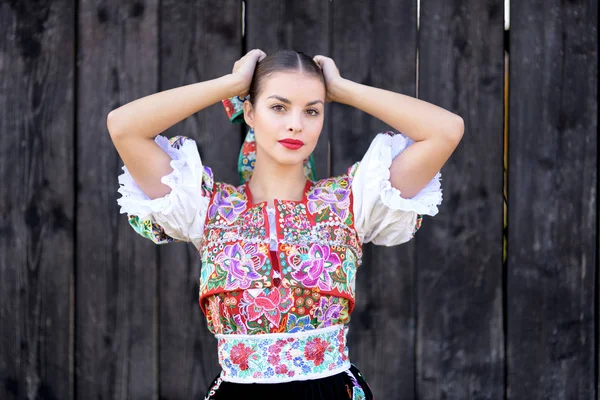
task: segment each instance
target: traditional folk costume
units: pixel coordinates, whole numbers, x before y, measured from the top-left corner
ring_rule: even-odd
[[[158,244],[180,241],[191,242],[198,249],[202,260],[199,288],[199,305],[207,320],[208,329],[216,336],[221,373],[215,378],[206,394],[206,399],[257,398],[318,399],[372,399],[372,394],[363,376],[349,360],[346,340],[349,320],[355,304],[355,278],[361,259],[363,243],[390,246],[408,242],[419,229],[423,215],[435,216],[442,201],[439,172],[414,198],[406,199],[389,182],[391,161],[414,142],[406,136],[389,132],[377,134],[365,155],[342,175],[315,181],[312,156],[305,161],[306,182],[302,201],[275,199],[273,209],[264,202],[254,203],[248,184],[254,165],[256,146],[251,128],[240,153],[239,168],[242,184],[238,186],[214,181],[211,169],[203,164],[194,141],[181,135],[168,139],[159,135],[154,140],[171,158],[172,172],[160,180],[173,190],[162,198],[149,199],[136,184],[125,166],[119,178],[121,213],[127,213],[129,223],[136,232]],[[222,101],[231,122],[243,122],[242,105],[246,99],[235,97]]]

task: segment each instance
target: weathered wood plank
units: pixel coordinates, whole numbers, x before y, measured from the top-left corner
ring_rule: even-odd
[[[71,177],[73,168],[74,64],[75,38],[71,27],[75,17],[73,1],[52,2],[0,2],[0,130],[2,137],[0,146],[0,267],[0,399],[73,399],[72,269],[74,258],[74,232],[73,217],[74,189]]]
[[[597,282],[597,128],[597,2],[581,0],[544,2],[524,0],[511,3],[510,58],[510,100],[508,206],[507,341],[508,398],[595,399],[595,348],[594,293]]]
[[[419,97],[460,115],[465,121],[465,134],[459,147],[442,170],[444,201],[437,216],[430,221],[426,220],[417,236],[418,248],[418,265],[417,391],[419,399],[501,399],[504,395],[504,341],[502,317],[503,141],[503,30],[503,0],[480,0],[458,1],[433,0],[421,3],[419,51]]]
[[[301,52],[313,57],[318,54],[328,55],[330,51],[329,38],[329,2],[314,0],[300,2],[291,0],[270,2],[268,8],[261,0],[248,0],[246,4],[246,23],[245,27],[247,51],[256,48],[263,50],[267,55],[280,50],[293,50]],[[331,128],[326,118],[317,146],[313,152],[318,180],[329,176],[329,137]]]
[[[171,244],[160,248],[159,280],[160,384],[160,399],[203,398],[208,386],[220,370],[218,363],[216,338],[207,330],[206,320],[198,304],[199,277],[201,260],[197,250],[191,245]],[[242,56],[242,5],[238,0],[184,2],[169,0],[161,3],[160,19],[161,33],[161,47],[160,52],[161,66],[160,81],[162,90],[211,79],[231,73],[234,62]],[[212,168],[216,180],[239,185],[239,176],[237,172],[237,160],[242,142],[240,125],[230,124],[221,103],[217,103],[167,130],[165,136],[185,135],[196,140],[204,163]]]
[[[85,399],[104,398],[116,399],[135,398],[156,399],[158,394],[157,357],[158,341],[156,316],[157,248],[148,240],[144,240],[129,227],[126,216],[120,214],[116,201],[118,184],[117,179],[123,165],[113,145],[106,127],[106,117],[110,111],[124,104],[157,91],[159,61],[158,56],[157,1],[97,2],[88,0],[79,3],[78,81],[77,162],[77,246],[76,297],[76,338],[77,398]]]
[[[415,306],[414,298],[415,244],[409,243],[391,248],[377,247],[367,243],[364,247],[363,264],[358,270],[356,288],[356,306],[350,323],[349,338],[350,357],[367,378],[376,398],[393,399],[411,399],[414,393],[414,368]],[[332,57],[344,77],[356,82],[414,96],[416,87],[416,0],[370,2],[360,1],[332,2]],[[345,173],[348,167],[360,160],[377,133],[392,130],[388,125],[362,111],[340,104],[332,104],[329,117],[332,122],[331,134],[333,175]]]

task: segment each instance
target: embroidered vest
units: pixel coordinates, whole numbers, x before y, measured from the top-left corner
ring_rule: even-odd
[[[302,201],[274,200],[276,235],[278,243],[276,251],[270,251],[270,229],[266,202],[254,204],[247,183],[238,187],[215,181],[205,222],[204,234],[200,248],[202,263],[200,281],[199,304],[207,319],[209,330],[216,334],[238,333],[251,334],[305,331],[348,322],[355,303],[355,277],[362,255],[361,244],[353,224],[351,180],[357,164],[349,169],[347,174],[315,182],[307,180]]]

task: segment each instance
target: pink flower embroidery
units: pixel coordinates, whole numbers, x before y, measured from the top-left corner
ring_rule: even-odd
[[[292,293],[289,288],[281,288],[277,289],[263,289],[258,295],[254,295],[249,291],[245,291],[239,307],[244,308],[248,316],[248,320],[256,320],[263,316],[273,324],[277,326],[280,322],[282,312],[286,312],[292,307],[293,303]]]
[[[320,365],[324,360],[324,354],[329,344],[328,342],[317,337],[311,340],[307,343],[305,347],[304,352],[305,357],[309,360],[313,360],[315,366]]]
[[[293,278],[297,280],[307,287],[314,287],[318,286],[321,290],[330,290],[332,282],[329,273],[334,271],[341,263],[339,256],[335,253],[331,253],[329,246],[322,246],[317,244],[313,244],[310,249],[309,253],[297,263],[298,255],[293,255],[288,258],[288,263],[296,270],[291,274]]]
[[[254,353],[253,349],[249,347],[244,345],[243,343],[239,343],[232,347],[230,354],[230,358],[233,364],[239,365],[241,370],[246,370],[249,368],[248,361],[250,355]]]
[[[265,262],[266,256],[258,251],[256,244],[245,244],[243,248],[237,243],[226,246],[222,253],[218,255],[215,261],[223,269],[228,272],[225,287],[226,290],[242,289],[248,289],[251,285],[253,280],[261,279],[261,275],[256,272]]]

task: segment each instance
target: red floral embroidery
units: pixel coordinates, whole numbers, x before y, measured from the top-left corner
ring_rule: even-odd
[[[239,365],[241,370],[246,370],[249,368],[248,361],[250,355],[254,353],[253,349],[249,347],[244,345],[242,342],[232,347],[230,354],[231,361],[235,364]]]
[[[328,342],[319,338],[315,338],[307,343],[304,351],[305,357],[309,360],[313,360],[316,366],[320,365],[324,360],[324,354],[329,344]]]
[[[284,374],[288,373],[288,369],[286,365],[282,364],[276,366],[275,371],[278,374]]]

